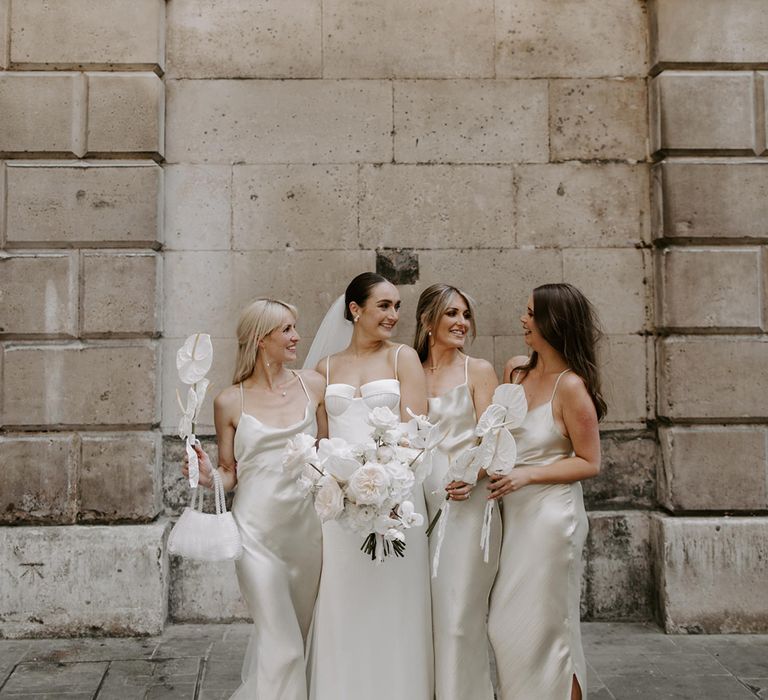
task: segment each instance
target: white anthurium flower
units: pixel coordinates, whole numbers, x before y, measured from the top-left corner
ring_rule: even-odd
[[[193,420],[197,422],[210,383],[207,378],[203,378],[196,383],[193,387],[196,395],[197,404]]]
[[[180,419],[178,435],[181,439],[185,439],[193,433],[193,425],[198,409],[198,402],[197,395],[193,387],[189,387],[187,395],[187,402],[185,407],[182,403],[177,390],[177,400],[182,411],[182,415]]]
[[[479,437],[483,437],[491,431],[499,427],[504,421],[507,410],[505,406],[495,403],[491,403],[486,409],[478,421],[475,431],[475,435]]]
[[[489,473],[500,474],[508,474],[514,467],[517,455],[517,450],[516,441],[508,429],[502,428],[498,433],[495,452],[489,465],[486,469]]]
[[[211,367],[213,358],[213,349],[210,334],[198,333],[188,337],[176,354],[176,364],[180,380],[186,384],[195,384],[205,377]]]
[[[336,479],[329,475],[324,475],[318,482],[318,490],[315,496],[314,506],[318,516],[322,522],[336,519],[341,515],[344,510],[344,494]]]
[[[497,387],[493,396],[492,403],[504,406],[506,410],[504,421],[505,426],[511,429],[518,427],[523,422],[528,410],[528,406],[523,387],[519,384],[502,384]]]
[[[380,438],[385,436],[388,432],[396,430],[399,427],[400,421],[399,417],[389,407],[384,406],[372,408],[365,420],[374,428],[373,432],[374,438]]]
[[[458,481],[473,485],[477,482],[478,468],[475,463],[478,450],[478,446],[474,446],[462,452],[456,459],[452,460],[446,474],[445,484],[455,481]]]
[[[317,452],[315,448],[315,438],[305,433],[300,433],[287,442],[282,457],[282,465],[284,470],[290,472],[307,464],[317,460]]]
[[[405,501],[401,502],[398,512],[401,521],[406,528],[417,527],[421,527],[424,522],[424,517],[420,513],[416,512],[414,504],[410,501]]]
[[[356,470],[351,476],[346,488],[348,498],[359,505],[372,505],[378,507],[382,505],[387,498],[390,485],[390,478],[384,466],[374,462],[369,462]]]
[[[391,529],[400,527],[400,520],[397,519],[391,516],[391,511],[386,511],[386,512],[378,516],[373,525],[373,531],[379,534],[384,534]]]
[[[342,479],[348,479],[361,465],[357,458],[354,449],[344,440],[340,438],[325,438],[320,441],[317,451],[317,457],[322,467],[329,472]]]

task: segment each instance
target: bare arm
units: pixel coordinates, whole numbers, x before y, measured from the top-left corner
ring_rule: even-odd
[[[318,373],[317,370],[306,370],[302,372],[302,376],[313,400],[317,403],[316,416],[318,430],[317,435],[318,440],[328,436],[328,424],[324,401],[326,382],[324,376]]]
[[[405,409],[409,408],[416,414],[426,414],[428,410],[426,381],[421,363],[415,350],[409,346],[404,346],[399,350],[398,363],[398,377],[400,381],[401,403],[401,420],[406,421],[411,420]]]

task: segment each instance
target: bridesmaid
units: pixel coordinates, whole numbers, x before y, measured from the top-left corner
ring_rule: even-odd
[[[323,404],[324,378],[310,369],[299,373],[284,366],[296,361],[296,345],[300,339],[296,329],[296,308],[279,300],[258,299],[243,310],[237,327],[238,349],[233,385],[219,393],[214,402],[214,416],[218,442],[219,470],[225,490],[237,488],[232,509],[243,541],[244,554],[236,564],[237,578],[255,625],[243,665],[241,686],[232,697],[237,699],[268,698],[306,700],[305,647],[318,588],[321,564],[321,529],[310,498],[304,498],[297,489],[297,474],[283,472],[282,455],[286,442],[298,433],[325,436],[326,420]],[[201,486],[212,487],[211,463],[206,453],[199,448]]]
[[[490,498],[503,500],[503,536],[498,575],[492,593],[489,617],[489,632],[497,663],[500,700],[579,700],[586,695],[586,666],[580,638],[580,603],[581,555],[588,529],[580,481],[598,475],[601,461],[598,422],[606,414],[606,403],[601,395],[595,348],[599,333],[594,309],[581,292],[570,284],[546,284],[534,289],[521,320],[526,344],[533,350],[530,356],[513,357],[506,365],[504,379],[522,385],[529,407],[524,423],[512,431],[517,443],[517,462],[509,475],[491,475]]]
[[[426,374],[430,421],[439,422],[445,436],[439,447],[432,473],[424,483],[430,521],[448,498],[454,501],[448,517],[437,577],[431,578],[436,700],[493,700],[487,626],[488,598],[496,574],[502,527],[498,518],[493,521],[490,561],[485,564],[480,546],[482,523],[486,501],[483,488],[472,492],[472,487],[462,482],[452,482],[444,488],[444,477],[451,461],[476,443],[474,431],[478,418],[489,405],[498,382],[491,364],[481,359],[471,358],[463,352],[468,333],[476,337],[474,305],[469,297],[459,289],[445,284],[435,284],[422,291],[417,308],[417,324],[414,345]],[[430,540],[431,557],[434,557],[436,538],[434,533]]]

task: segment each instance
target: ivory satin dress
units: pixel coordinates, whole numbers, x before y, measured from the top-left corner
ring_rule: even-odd
[[[496,659],[499,684],[499,700],[570,700],[573,675],[578,679],[583,699],[587,698],[586,667],[580,636],[580,586],[582,566],[582,551],[588,531],[588,522],[583,502],[581,483],[529,485],[503,496],[503,536],[498,574],[491,596],[489,619],[489,633]],[[572,455],[572,443],[557,429],[552,412],[552,402],[562,373],[558,378],[550,401],[529,410],[521,426],[511,431],[517,442],[517,467],[546,468],[555,461]]]
[[[232,511],[243,541],[243,557],[235,563],[239,584],[254,622],[252,634],[243,663],[242,684],[232,697],[241,700],[306,700],[305,643],[309,631],[318,588],[321,565],[321,525],[315,513],[312,499],[301,496],[297,487],[298,474],[284,472],[282,464],[282,454],[287,441],[302,431],[314,436],[317,432],[315,409],[301,377],[297,375],[308,399],[303,420],[285,428],[277,428],[265,424],[243,410],[235,433],[234,446],[238,481]]]
[[[468,500],[451,502],[444,539],[440,553],[438,575],[432,579],[432,607],[435,662],[435,700],[494,700],[491,677],[487,622],[489,596],[496,575],[501,539],[501,522],[498,509],[494,511],[489,562],[485,563],[480,543],[484,512],[487,499],[487,481],[482,481],[473,490]],[[442,434],[447,434],[435,454],[432,473],[424,482],[430,520],[445,503],[444,479],[451,461],[476,443],[474,431],[477,422],[467,372],[469,358],[465,360],[465,382],[436,397],[429,399],[429,420],[440,423]],[[430,537],[430,562],[435,554],[436,531]]]
[[[315,614],[308,666],[311,700],[433,700],[433,662],[427,540],[424,527],[407,530],[405,558],[390,556],[378,565],[360,551],[363,536],[343,529],[337,522],[330,521],[323,524],[323,567]],[[398,379],[381,379],[364,384],[359,391],[351,385],[331,383],[327,370],[326,408],[328,415],[330,437],[340,437],[356,445],[367,439],[372,430],[366,421],[369,409],[385,405],[399,414],[400,395]],[[418,485],[411,496],[417,511],[426,516],[423,489]]]

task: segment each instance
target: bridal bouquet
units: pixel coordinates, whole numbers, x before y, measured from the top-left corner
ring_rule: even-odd
[[[321,439],[316,448],[314,437],[301,433],[289,441],[283,454],[283,467],[287,470],[302,469],[298,484],[304,493],[313,495],[315,510],[322,521],[336,520],[344,529],[364,536],[362,551],[380,564],[390,553],[402,558],[405,552],[405,530],[423,525],[424,517],[415,511],[410,495],[429,473],[432,452],[439,441],[437,426],[430,423],[425,417],[412,414],[413,420],[406,424],[401,424],[399,417],[386,407],[377,407],[370,411],[367,420],[373,429],[371,436],[364,444],[353,445],[340,438]]]

